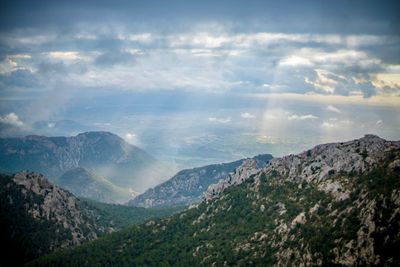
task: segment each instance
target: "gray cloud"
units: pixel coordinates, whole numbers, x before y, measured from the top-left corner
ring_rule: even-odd
[[[103,53],[96,58],[94,62],[97,65],[109,67],[118,64],[126,64],[133,63],[135,58],[134,57],[131,53],[126,52],[117,50],[118,51],[110,51]]]

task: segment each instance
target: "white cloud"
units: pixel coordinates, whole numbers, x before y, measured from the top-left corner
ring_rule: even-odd
[[[373,74],[372,83],[376,88],[382,89],[386,87],[400,89],[400,72],[398,73],[378,73],[374,75]]]
[[[345,76],[335,74],[335,73],[326,70],[320,69],[315,69],[316,76],[314,80],[311,79],[307,77],[305,77],[304,81],[309,84],[313,86],[314,88],[322,91],[326,93],[333,94],[335,91],[337,85],[338,85],[339,81],[346,80]]]
[[[31,59],[31,55],[25,54],[18,54],[14,55],[9,55],[4,58],[0,63],[0,74],[8,74],[14,71],[23,70],[30,72],[32,72],[31,68],[27,66],[26,61]]]
[[[279,62],[279,66],[299,67],[310,67],[314,66],[314,62],[313,64],[309,59],[304,57],[298,56],[293,55],[286,58],[285,58]]]
[[[10,113],[4,116],[0,116],[0,122],[3,123],[19,127],[22,127],[24,124],[19,118],[17,114],[13,113]]]
[[[52,52],[48,52],[47,55],[47,56],[52,59],[65,60],[75,60],[80,58],[80,53],[76,51],[56,51]]]
[[[246,112],[241,114],[241,118],[247,119],[251,119],[255,118],[255,115],[254,115],[250,113]]]
[[[329,111],[331,111],[337,113],[341,113],[341,110],[336,107],[332,105],[328,105],[326,109]]]
[[[305,34],[279,33],[263,32],[244,34],[230,34],[222,30],[217,34],[213,31],[208,31],[204,30],[193,33],[176,34],[164,37],[167,44],[171,47],[183,47],[185,46],[209,48],[219,48],[227,46],[235,48],[249,48],[253,47],[279,43],[300,43],[304,44],[309,43],[317,43],[329,45],[340,45],[354,48],[366,45],[379,45],[383,43],[383,39],[378,36],[368,35],[351,35],[345,36],[333,34]],[[160,35],[158,39],[164,39]],[[136,42],[136,37],[132,39]]]
[[[314,115],[310,114],[304,115],[302,115],[293,114],[288,116],[288,120],[313,120],[318,119],[318,117]]]
[[[342,129],[343,127],[347,127],[353,124],[354,123],[350,120],[344,119],[345,120],[340,120],[336,118],[330,118],[329,120],[325,121],[321,124],[322,127],[326,129]]]
[[[305,47],[297,50],[288,55],[279,61],[279,66],[290,66],[294,67],[299,66],[322,66],[331,68],[336,69],[342,68],[344,66],[349,67],[353,66],[357,66],[361,68],[370,68],[376,66],[378,66],[382,63],[379,59],[372,57],[363,51],[348,49],[341,49],[334,51],[326,51],[319,49]]]
[[[219,123],[226,124],[231,122],[231,118],[230,117],[224,118],[209,117],[208,120],[208,121],[213,122]]]
[[[384,123],[383,122],[382,120],[378,120],[376,123],[376,125],[380,125]]]
[[[129,143],[135,145],[139,145],[140,143],[136,134],[131,132],[129,132],[125,134],[125,140]]]

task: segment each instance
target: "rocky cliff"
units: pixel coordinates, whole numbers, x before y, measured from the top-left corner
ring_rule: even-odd
[[[228,163],[209,165],[202,167],[184,170],[179,172],[169,180],[149,190],[138,196],[128,203],[131,205],[142,207],[166,207],[184,205],[189,205],[201,202],[203,193],[207,190],[208,186],[226,178],[227,176],[243,163],[247,159],[242,159],[237,161]],[[268,162],[272,159],[272,156],[268,154],[258,155],[251,160],[254,164],[255,169],[265,167]]]
[[[1,207],[0,209],[2,242],[9,252],[6,257],[13,255],[17,257],[13,262],[24,261],[55,250],[81,244],[86,241],[95,239],[101,234],[112,231],[111,227],[97,224],[99,214],[71,194],[50,183],[43,175],[31,172],[21,172],[12,176],[2,175],[0,181],[1,185],[0,192]]]
[[[258,171],[257,164],[256,160],[252,159],[248,159],[243,161],[241,165],[233,172],[229,174],[218,182],[218,183],[210,185],[207,189],[203,194],[203,200],[208,201],[219,196],[219,194],[229,187],[235,185],[239,185]]]

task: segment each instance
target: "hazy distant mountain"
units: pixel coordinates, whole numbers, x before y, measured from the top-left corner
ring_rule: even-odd
[[[208,165],[207,166],[183,170],[179,172],[169,180],[157,186],[146,191],[129,202],[129,205],[132,205],[142,207],[167,207],[183,205],[188,205],[200,202],[204,191],[207,190],[208,186],[215,183],[224,178],[231,172],[241,165],[244,159],[242,159],[237,161],[228,163]],[[264,167],[272,157],[270,154],[265,154],[254,157],[256,164],[259,168]]]
[[[129,144],[116,135],[108,132],[87,132],[71,137],[56,137],[30,136],[19,138],[0,138],[0,169],[7,171],[15,172],[28,169],[42,173],[54,180],[59,177],[67,171],[80,167],[85,168],[96,174],[107,178],[110,182],[119,187],[132,188],[138,191],[144,190],[149,186],[157,184],[163,177],[168,177],[169,169],[144,151],[135,146]]]
[[[171,218],[150,221],[143,225],[109,235],[105,238],[69,251],[65,251],[50,255],[35,262],[30,266],[102,266],[106,265],[147,266],[342,266],[400,266],[400,256],[398,250],[400,243],[400,141],[388,141],[370,135],[349,142],[325,144],[299,154],[273,159],[265,168],[258,170],[248,161],[224,182],[228,184],[210,198],[205,198],[202,203]]]
[[[56,181],[57,185],[69,191],[78,197],[82,197],[91,199],[107,203],[123,203],[127,201],[133,197],[128,188],[119,187],[115,185],[103,177],[97,175],[81,167],[76,168],[66,172],[60,177]]]

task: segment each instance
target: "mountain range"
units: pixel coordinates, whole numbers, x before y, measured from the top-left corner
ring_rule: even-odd
[[[273,159],[263,168],[259,169],[253,159],[244,160],[236,170],[214,185],[210,185],[204,194],[202,202],[170,217],[150,220],[145,223],[106,235],[92,242],[78,246],[72,249],[59,251],[31,262],[27,266],[272,266],[398,266],[400,262],[398,250],[400,244],[400,141],[387,141],[371,134],[362,138],[346,142],[319,145],[302,153]]]
[[[67,187],[73,193],[79,196],[93,198],[100,201],[115,202],[125,202],[133,197],[129,192],[141,191],[166,179],[172,173],[166,164],[161,163],[141,149],[126,142],[118,136],[108,132],[87,132],[71,137],[55,137],[31,136],[16,138],[0,138],[0,169],[4,172],[17,172],[23,170],[29,170],[41,173],[47,176],[51,181]],[[85,188],[80,187],[79,182],[84,182]],[[72,181],[72,176],[76,176],[77,181]]]

